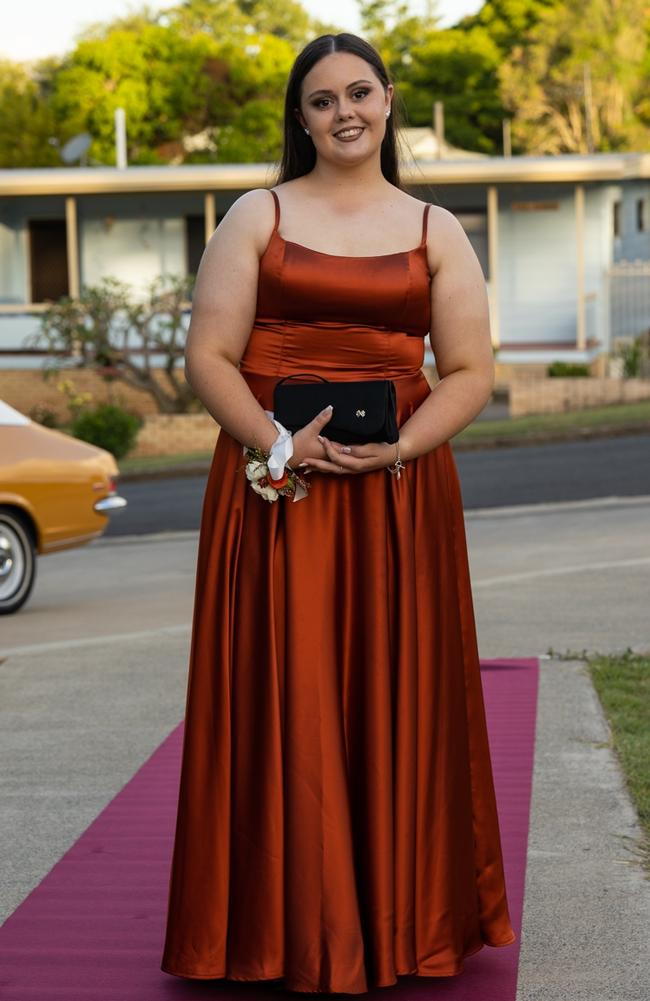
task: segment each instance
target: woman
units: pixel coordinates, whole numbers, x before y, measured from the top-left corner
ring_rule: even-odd
[[[206,248],[198,275],[186,353],[187,378],[221,428],[206,489],[201,524],[179,801],[162,970],[183,977],[282,981],[286,990],[359,994],[397,981],[397,975],[446,976],[462,972],[464,958],[486,945],[501,946],[515,941],[508,910],[482,694],[460,489],[449,440],[481,411],[491,395],[494,376],[485,284],[477,259],[456,217],[440,207],[424,204],[399,187],[393,89],[377,51],[355,35],[318,37],[299,54],[287,84],[284,155],[277,187],[249,191],[233,203]],[[332,411],[324,411],[291,436],[273,417],[273,388],[282,376],[308,372],[336,381],[392,378],[396,387],[399,442],[344,446],[327,433]],[[277,483],[300,472],[306,486],[298,498],[261,490],[245,451],[259,448]],[[432,391],[421,369],[429,330],[440,380]]]

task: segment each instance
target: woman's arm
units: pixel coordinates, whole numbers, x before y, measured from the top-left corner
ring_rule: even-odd
[[[191,318],[185,346],[185,378],[216,422],[242,444],[260,447],[268,451],[278,435],[277,429],[256,399],[237,367],[245,349],[255,320],[260,256],[262,252],[259,233],[267,227],[260,225],[260,216],[268,215],[268,234],[273,225],[273,203],[268,194],[260,188],[241,195],[226,213],[206,246],[198,271],[193,297]]]
[[[429,216],[429,266],[433,275],[431,286],[431,324],[430,341],[435,357],[439,381],[428,396],[400,429],[400,456],[406,460],[428,452],[454,436],[474,419],[489,401],[494,386],[495,370],[490,331],[487,291],[481,266],[468,238],[456,217],[444,208],[432,206]]]
[[[192,314],[185,345],[185,377],[214,420],[240,443],[268,451],[278,436],[278,429],[255,398],[238,367],[245,350],[255,320],[259,274],[259,260],[270,237],[274,218],[274,201],[264,189],[253,189],[236,200],[221,221],[208,243],[199,266],[192,304]],[[332,416],[329,411],[323,411],[292,436],[293,453],[287,465],[295,469],[305,454],[326,455],[318,436]],[[265,212],[267,218],[263,226],[259,221]]]

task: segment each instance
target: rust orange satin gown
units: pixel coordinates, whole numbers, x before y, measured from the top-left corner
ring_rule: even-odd
[[[306,499],[268,502],[252,490],[244,474],[242,445],[221,429],[207,482],[201,520],[180,786],[162,970],[185,978],[282,979],[288,991],[359,993],[396,982],[397,974],[454,975],[482,945],[503,946],[515,940],[508,907],[483,701],[460,487],[450,443],[408,462],[399,480],[384,469],[342,476],[313,471]],[[421,368],[431,316],[425,205],[421,244],[411,251],[362,258],[333,256],[285,240],[279,235],[280,204],[275,191],[276,224],[260,264],[257,315],[240,370],[259,404],[271,411],[273,384],[283,375],[309,371],[333,380],[393,378],[401,425],[431,392]]]

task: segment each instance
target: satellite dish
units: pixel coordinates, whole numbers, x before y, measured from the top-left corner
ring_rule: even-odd
[[[92,136],[88,133],[80,133],[69,140],[61,149],[60,154],[64,162],[71,163],[81,159],[86,153],[92,142]]]

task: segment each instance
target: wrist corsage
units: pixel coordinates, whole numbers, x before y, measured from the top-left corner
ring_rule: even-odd
[[[281,476],[277,479],[273,479],[269,470],[268,461],[270,454],[257,446],[253,447],[244,446],[244,451],[248,458],[245,468],[247,477],[253,489],[265,499],[271,502],[276,501],[280,495],[292,497],[296,501],[307,495],[309,484],[306,480],[299,476],[297,472],[285,466]]]

